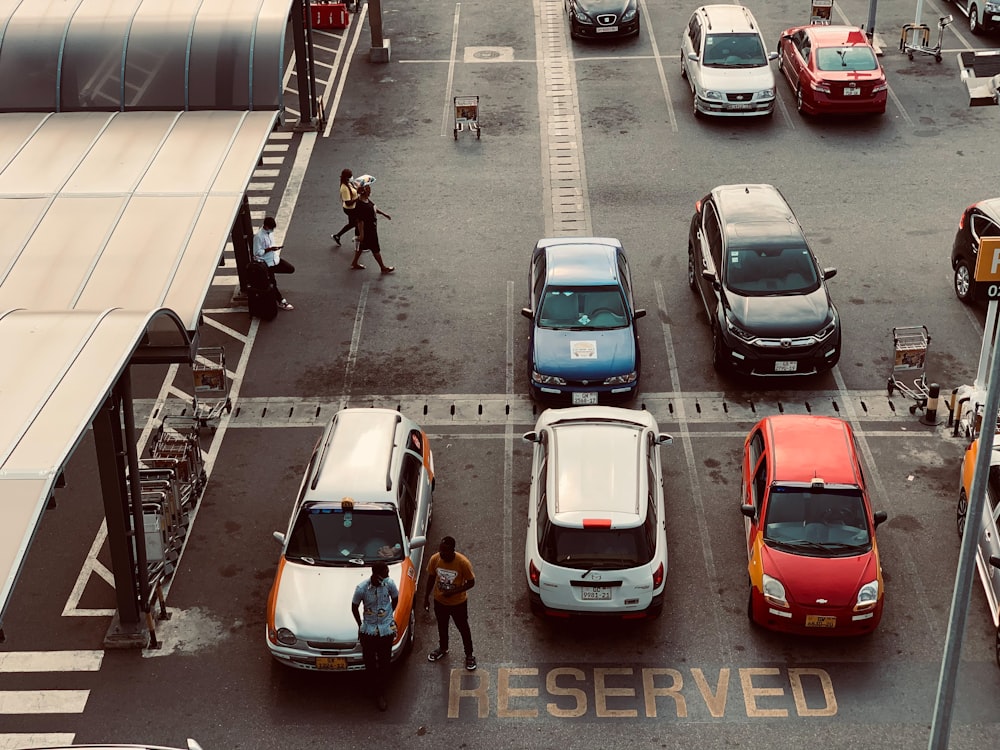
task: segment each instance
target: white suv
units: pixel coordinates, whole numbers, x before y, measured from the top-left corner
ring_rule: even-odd
[[[773,114],[775,102],[775,82],[769,62],[777,58],[777,52],[768,52],[757,23],[750,11],[742,5],[706,5],[694,10],[682,39],[681,52],[681,75],[688,80],[693,96],[694,115],[707,114],[722,116],[757,116]]]
[[[600,406],[545,410],[538,419],[535,430],[524,434],[524,440],[534,443],[525,553],[525,570],[532,611],[554,614],[612,614],[627,617],[658,616],[662,610],[667,564],[664,503],[659,445],[671,443],[672,437],[660,432],[650,412]]]

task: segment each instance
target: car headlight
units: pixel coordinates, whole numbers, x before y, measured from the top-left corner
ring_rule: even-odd
[[[855,612],[864,611],[872,608],[878,603],[879,589],[879,584],[877,580],[873,580],[863,585],[859,590],[854,608]]]
[[[835,314],[830,321],[816,334],[816,338],[821,341],[822,341],[830,337],[837,329],[837,320]]]
[[[785,590],[783,584],[776,579],[764,573],[763,578],[763,594],[766,601],[770,604],[784,608],[788,608]]]
[[[574,9],[574,15],[577,21],[582,24],[593,25],[594,21],[588,14],[583,11],[579,9]]]
[[[994,12],[992,13],[1000,12],[1000,2],[985,2],[985,10],[988,12]]]
[[[566,385],[566,380],[561,377],[550,375],[545,375],[533,370],[532,373],[532,380],[539,384],[552,385]]]
[[[750,342],[757,338],[755,335],[743,329],[737,325],[727,316],[726,321],[727,329],[734,335],[744,341]]]
[[[633,2],[629,4],[629,5],[622,14],[620,18],[621,22],[629,22],[633,20],[638,13],[638,9],[637,4]]]
[[[276,633],[276,640],[283,645],[292,646],[298,641],[295,635],[289,628],[279,628]]]
[[[775,88],[769,88],[759,91],[758,94],[759,98],[764,99],[773,99],[775,96]]]
[[[636,382],[637,378],[637,371],[633,371],[626,374],[609,377],[603,381],[604,385],[617,385],[630,384]]]
[[[721,101],[723,97],[722,96],[721,92],[716,91],[712,90],[706,90],[703,95],[704,99],[709,99]]]

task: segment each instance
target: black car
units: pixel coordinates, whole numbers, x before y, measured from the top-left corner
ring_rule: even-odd
[[[984,298],[984,284],[975,282],[974,275],[980,237],[1000,237],[1000,197],[981,201],[966,208],[960,220],[953,244],[951,262],[954,273],[954,289],[959,300],[968,304]]]
[[[637,0],[563,0],[570,23],[570,35],[575,38],[597,38],[626,36],[638,34],[640,27],[640,12]]]
[[[781,193],[770,184],[721,185],[696,203],[696,210],[691,222],[688,247],[688,284],[700,295],[712,330],[713,364],[718,371],[757,376],[787,376],[816,374],[833,368],[841,355],[841,329],[839,316],[825,285],[836,273],[836,268],[821,269],[809,248],[799,224]]]

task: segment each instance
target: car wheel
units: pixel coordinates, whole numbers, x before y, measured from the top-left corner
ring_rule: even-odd
[[[957,509],[957,529],[959,537],[963,538],[964,532],[968,510],[968,498],[964,488],[960,492]]]
[[[695,259],[693,250],[689,245],[688,252],[688,261],[687,278],[689,287],[693,290],[697,290],[697,282],[695,270]]]
[[[726,356],[723,348],[723,342],[717,326],[712,325],[712,364],[717,373],[724,374],[727,370]]]
[[[978,9],[974,6],[972,6],[969,11],[969,28],[971,33],[977,35],[982,32],[982,27],[979,20],[979,14]]]
[[[966,304],[972,303],[972,273],[967,261],[962,259],[957,262],[954,272],[954,290],[959,300]]]
[[[682,79],[687,79],[687,74],[686,67],[684,61],[684,53],[682,48],[680,58],[680,74]]]
[[[411,610],[408,627],[408,631],[402,653],[400,658],[406,658],[412,652],[415,641],[415,633],[416,629],[415,622],[415,608],[411,608]]]
[[[1000,627],[998,627],[996,634],[995,648],[996,652],[996,659],[998,667],[1000,667]]]
[[[804,105],[801,84],[796,89],[796,109],[800,114],[805,115]]]
[[[778,52],[777,64],[777,68],[779,72],[783,72],[783,59],[780,52],[780,46]]]
[[[747,612],[747,617],[749,621],[753,626],[757,623],[754,618],[753,607],[753,587],[751,583],[748,591]]]

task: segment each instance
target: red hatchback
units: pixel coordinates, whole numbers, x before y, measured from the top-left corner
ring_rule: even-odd
[[[747,612],[750,621],[775,630],[810,635],[856,635],[874,631],[882,616],[884,589],[874,529],[888,518],[884,511],[873,513],[852,430],[845,421],[828,416],[782,415],[764,418],[754,426],[744,443],[741,509],[745,522],[750,587]]]
[[[863,30],[858,27],[811,25],[789,28],[782,33],[778,46],[778,67],[795,91],[797,111],[806,114],[839,113],[885,113],[888,90],[886,78],[875,52]]]

